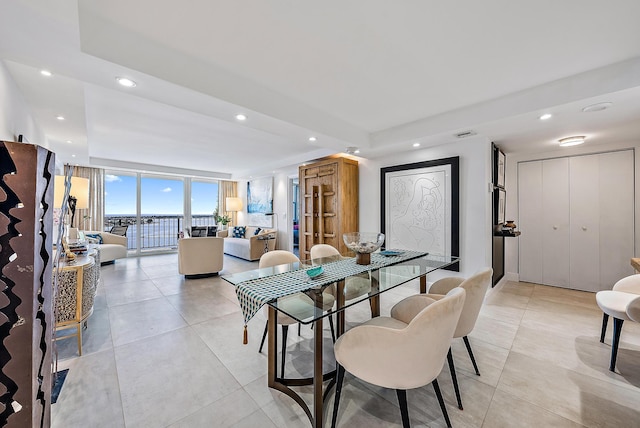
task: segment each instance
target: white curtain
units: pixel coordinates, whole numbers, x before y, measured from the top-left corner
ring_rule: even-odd
[[[85,178],[89,178],[89,201],[87,209],[77,209],[74,222],[70,227],[76,227],[80,230],[104,231],[104,169],[87,167],[65,165],[65,175],[70,168],[73,168],[72,176]]]

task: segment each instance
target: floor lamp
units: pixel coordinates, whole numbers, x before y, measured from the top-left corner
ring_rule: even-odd
[[[73,227],[76,209],[87,209],[89,200],[89,178],[71,177],[71,182],[69,194],[67,202],[71,213],[71,219],[70,226]],[[65,176],[56,176],[54,183],[54,208],[61,208],[64,202],[65,186]]]
[[[226,197],[225,204],[225,211],[234,213],[240,211],[242,211],[243,207],[242,206],[242,202],[241,198],[237,197]]]
[[[273,216],[275,220],[274,223],[274,227],[277,234],[278,228],[278,214],[274,212],[270,212],[263,214],[266,216]]]

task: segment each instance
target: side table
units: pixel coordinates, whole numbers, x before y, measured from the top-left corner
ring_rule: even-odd
[[[264,234],[266,235],[262,235],[258,236],[257,240],[264,241],[264,249],[263,253],[267,253],[269,250],[268,246],[268,242],[275,239],[275,236],[271,234]]]

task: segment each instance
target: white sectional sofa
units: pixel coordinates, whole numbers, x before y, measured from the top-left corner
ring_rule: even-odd
[[[265,251],[265,243],[269,251],[275,250],[276,244],[276,229],[261,229],[256,236],[257,226],[246,226],[244,238],[236,238],[232,236],[233,231],[233,227],[226,230],[217,232],[218,237],[224,237],[224,253],[230,255],[251,261],[259,260],[262,255]],[[267,236],[271,236],[275,239],[264,240],[258,239]]]

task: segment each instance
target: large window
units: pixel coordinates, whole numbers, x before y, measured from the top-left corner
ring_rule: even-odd
[[[123,173],[118,171],[107,171],[105,175],[105,230],[109,230],[115,225],[127,225],[128,248],[132,251],[138,252],[159,251],[175,249],[180,235],[191,225],[214,225],[213,213],[218,205],[218,182],[213,180],[197,180],[189,178],[172,177],[144,174]]]
[[[211,226],[215,225],[215,220],[213,217],[213,212],[218,210],[218,182],[202,181],[191,180],[191,224],[194,226]]]
[[[140,250],[147,250],[169,249],[177,247],[177,240],[183,227],[184,219],[183,209],[184,205],[184,185],[182,179],[166,178],[154,176],[142,175],[141,180],[140,238]]]

